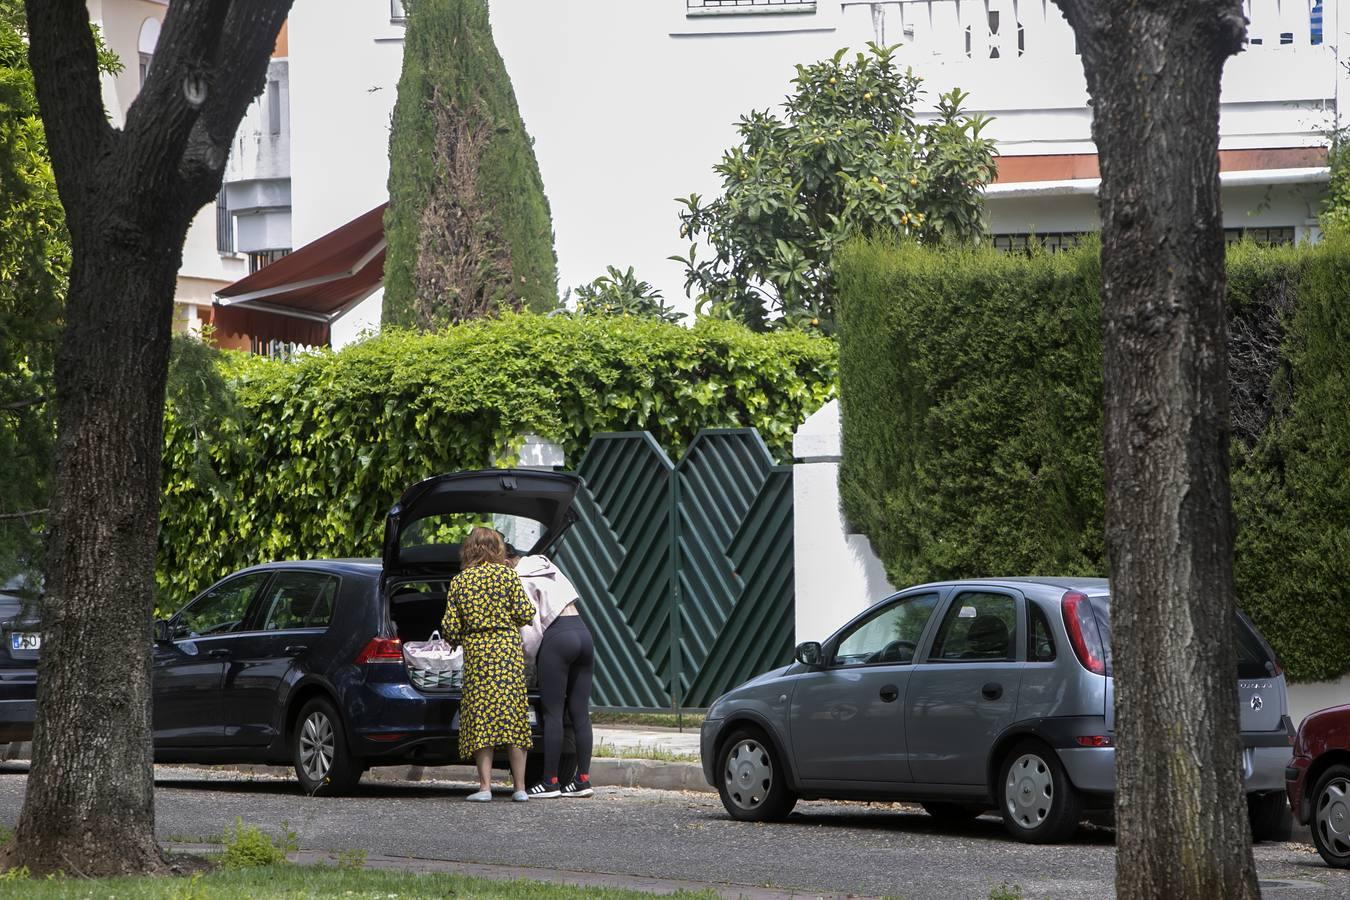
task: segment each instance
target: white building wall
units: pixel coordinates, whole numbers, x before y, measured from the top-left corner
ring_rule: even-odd
[[[851,533],[841,510],[838,477],[842,448],[838,400],[831,401],[806,420],[794,436],[794,526],[795,626],[796,642],[825,639],[857,613],[894,592],[865,535]]]
[[[957,85],[970,92],[969,106],[996,116],[988,132],[1008,155],[1093,153],[1085,82],[1068,27],[1050,0],[916,3],[820,0],[809,15],[687,16],[687,0],[491,0],[492,24],[537,155],[553,213],[561,290],[591,280],[609,264],[631,266],[685,310],[682,266],[665,258],[689,249],[678,233],[676,196],[715,194],[720,183],[711,168],[735,139],[735,123],[746,111],[776,106],[788,92],[796,63],[824,59],[841,47],[863,48],[868,41],[900,42],[899,60],[926,77],[929,100]],[[385,200],[389,122],[401,63],[402,26],[390,23],[390,0],[344,0],[343,15],[334,15],[332,0],[295,0],[290,29],[293,142],[294,235],[298,246]],[[1327,42],[1315,47],[1308,39],[1309,0],[1254,0],[1248,13],[1263,43],[1227,63],[1220,143],[1226,150],[1323,144],[1346,73],[1339,68],[1332,47],[1341,0],[1329,0],[1324,15]],[[1098,226],[1094,197],[1030,201],[1002,198],[990,203],[994,231],[1090,230]],[[1225,192],[1226,224],[1307,225],[1306,197],[1252,201],[1250,192]],[[989,35],[988,13],[1000,13],[999,35]],[[369,320],[379,309],[369,302],[353,315]],[[1021,23],[1023,52],[1017,51],[1015,21]],[[1290,32],[1292,44],[1279,45],[1281,31]]]

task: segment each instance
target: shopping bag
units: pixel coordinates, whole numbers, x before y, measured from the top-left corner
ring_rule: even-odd
[[[463,655],[462,648],[451,646],[436,630],[426,642],[406,642],[403,646],[403,656],[414,686],[423,689],[452,688],[458,686],[462,677]]]

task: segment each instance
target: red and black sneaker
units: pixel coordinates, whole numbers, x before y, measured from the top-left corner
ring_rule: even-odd
[[[583,774],[578,776],[561,788],[561,796],[567,798],[589,798],[594,796],[594,791],[589,779],[589,775]]]
[[[542,782],[530,787],[527,793],[530,799],[540,799],[555,798],[560,796],[560,788],[558,780],[555,778],[548,782]]]

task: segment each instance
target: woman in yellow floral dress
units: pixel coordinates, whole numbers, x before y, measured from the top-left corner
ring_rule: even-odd
[[[450,583],[442,634],[447,641],[464,647],[463,685],[458,742],[461,757],[473,756],[479,777],[479,791],[466,798],[471,801],[491,801],[491,771],[495,747],[507,746],[514,787],[513,801],[528,801],[524,783],[526,752],[531,746],[521,628],[531,622],[535,611],[516,572],[505,564],[505,545],[500,535],[492,529],[474,528],[461,547],[461,572]]]

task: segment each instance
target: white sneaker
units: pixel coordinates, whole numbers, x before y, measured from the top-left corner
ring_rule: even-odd
[[[512,802],[527,802],[530,798],[526,791],[515,791],[512,795]]]
[[[470,802],[488,802],[492,800],[492,792],[489,790],[481,790],[468,795],[465,799]]]

